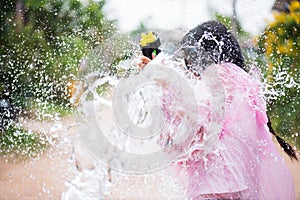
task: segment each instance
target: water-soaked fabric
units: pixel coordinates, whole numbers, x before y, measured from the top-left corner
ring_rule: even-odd
[[[273,142],[267,127],[266,103],[261,93],[258,81],[253,78],[243,70],[230,62],[217,65],[212,65],[203,72],[201,80],[189,80],[197,98],[199,115],[197,120],[199,129],[195,133],[194,139],[190,145],[189,151],[174,164],[175,177],[187,184],[187,195],[188,199],[214,199],[218,198],[237,199],[295,199],[294,183],[291,175],[288,169]],[[173,119],[169,122],[173,124],[172,132],[161,136],[162,144],[168,144],[172,137],[176,137],[176,130],[180,125],[183,113],[172,113],[174,105],[172,105],[172,99],[166,90],[163,99],[163,108],[167,119]],[[212,119],[221,125],[217,143],[209,153],[203,154],[204,135],[209,135],[211,130],[208,126],[212,124]],[[211,117],[216,103],[211,103],[211,98],[218,98],[218,94],[225,105],[219,107],[220,116],[215,118]]]

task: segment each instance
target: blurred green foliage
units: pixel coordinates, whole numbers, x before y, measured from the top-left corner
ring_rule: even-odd
[[[10,108],[1,108],[2,110],[15,109],[14,113],[21,113],[39,120],[55,120],[58,116],[69,115],[73,109],[70,99],[76,83],[80,76],[95,71],[102,74],[114,74],[115,68],[119,61],[128,56],[128,41],[126,37],[118,32],[114,25],[114,21],[107,20],[102,11],[105,0],[88,0],[84,1],[76,0],[1,0],[0,5],[0,98],[9,101]],[[1,145],[0,152],[4,154],[30,155],[36,151],[46,148],[45,142],[49,139],[43,138],[41,134],[31,133],[19,127],[17,119],[7,112],[5,124],[0,121],[0,141]]]
[[[16,157],[17,159],[21,159],[29,157],[33,158],[38,156],[39,154],[45,150],[49,144],[49,142],[45,135],[41,133],[33,133],[26,130],[18,126],[14,125],[9,125],[11,126],[6,127],[5,134],[3,134],[0,138],[0,155],[2,155],[13,158],[15,161]]]
[[[102,8],[105,2],[101,1],[95,2],[91,0],[85,2],[74,0],[3,0],[0,4],[1,13],[0,28],[0,73],[1,97],[10,99],[16,107],[22,110],[26,109],[30,112],[30,107],[41,102],[48,102],[64,106],[69,106],[69,95],[67,85],[76,77],[81,63],[86,54],[107,38],[115,29],[111,21],[106,20],[102,12]]]
[[[276,132],[277,132],[285,138],[299,147],[300,143],[300,113],[299,115],[300,107],[300,57],[300,2],[296,1],[292,1],[289,9],[289,13],[274,13],[275,20],[266,27],[262,35],[260,35],[258,42],[258,46],[265,56],[264,63],[268,68],[264,70],[265,78],[268,89],[271,91],[268,97],[269,109],[269,114],[273,123]]]

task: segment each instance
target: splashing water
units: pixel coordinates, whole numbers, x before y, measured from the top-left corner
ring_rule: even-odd
[[[163,64],[149,64],[145,70],[137,74],[137,69],[129,69],[136,64],[135,59],[118,64],[132,73],[120,79],[112,76],[105,76],[98,72],[84,73],[85,89],[80,96],[80,101],[76,116],[76,126],[78,133],[77,142],[73,142],[75,150],[75,156],[85,151],[91,158],[89,166],[83,169],[71,183],[69,189],[63,194],[62,199],[92,199],[119,198],[123,199],[134,198],[142,199],[148,197],[170,199],[185,199],[186,195],[187,182],[176,178],[173,165],[185,155],[191,154],[196,149],[202,149],[198,153],[198,159],[203,158],[207,154],[212,151],[217,142],[221,128],[221,122],[223,118],[224,90],[216,84],[217,75],[211,79],[203,79],[208,88],[214,85],[215,91],[206,90],[196,94],[193,87],[198,84],[196,80],[188,80],[181,68],[182,62],[173,60],[171,56],[163,56]],[[199,135],[195,136],[199,122],[206,117],[208,111],[211,116],[210,122],[206,122],[209,134],[202,136],[202,142],[190,149],[192,140],[200,140]],[[204,103],[206,99],[212,99],[213,110],[207,110],[207,105],[202,104],[203,110],[196,110],[199,97]],[[202,118],[197,115],[199,111],[203,113]],[[79,160],[79,165],[86,165]]]

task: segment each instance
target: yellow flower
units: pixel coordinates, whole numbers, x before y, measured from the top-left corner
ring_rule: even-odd
[[[298,1],[292,1],[290,7],[290,14],[293,19],[298,23],[300,23],[300,2]]]
[[[300,13],[298,12],[296,13],[294,12],[290,14],[291,18],[296,21],[297,24],[300,24]]]
[[[278,54],[286,54],[287,53],[286,49],[287,51],[286,46],[282,45],[281,45],[279,46],[278,47]]]
[[[282,22],[282,23],[285,22],[287,15],[287,14],[283,12],[277,13],[279,12],[273,12],[273,15],[276,23],[275,24]]]
[[[293,12],[299,12],[300,10],[300,2],[298,1],[292,1],[290,5],[290,10],[291,14]]]
[[[284,31],[280,26],[277,30],[279,36],[284,34]]]

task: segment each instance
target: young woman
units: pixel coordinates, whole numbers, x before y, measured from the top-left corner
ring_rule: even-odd
[[[186,34],[182,41],[182,47],[184,52],[186,65],[188,70],[193,71],[194,76],[202,76],[203,79],[216,80],[210,89],[214,90],[215,85],[220,84],[224,90],[225,100],[224,112],[221,131],[219,136],[219,140],[214,150],[201,158],[197,158],[197,148],[188,155],[178,164],[187,169],[184,174],[188,176],[188,194],[191,199],[295,199],[293,180],[288,169],[276,148],[272,140],[270,132],[271,128],[269,120],[266,113],[266,103],[260,90],[259,82],[246,73],[244,61],[240,48],[236,40],[226,28],[223,24],[214,21],[210,21],[202,24],[193,29]],[[277,136],[282,146],[292,159],[297,159],[294,151],[288,144]],[[205,134],[205,125],[202,131]],[[201,92],[201,88],[198,88],[198,92]],[[194,145],[200,141],[195,141]]]
[[[273,142],[270,132],[274,133],[271,128],[266,112],[266,103],[261,92],[259,82],[249,75],[245,70],[244,60],[239,45],[235,39],[223,24],[214,21],[210,21],[202,24],[189,31],[183,38],[181,48],[187,71],[191,72],[189,78],[197,98],[199,118],[198,128],[187,152],[178,160],[174,166],[178,179],[187,184],[187,193],[188,199],[295,199],[295,195],[293,179],[288,169]],[[221,126],[217,141],[209,152],[203,153],[206,148],[202,146],[212,130],[207,124],[213,124],[212,119]],[[209,97],[204,95],[208,90],[216,98],[224,99],[223,105],[219,109],[221,117],[212,118],[212,111],[216,105]],[[174,115],[172,100],[166,91],[163,100],[163,109],[167,117]],[[279,139],[281,145],[291,158],[297,159],[294,151],[284,140]],[[176,137],[176,132],[171,134],[162,134],[162,144],[168,145],[172,144],[172,138]],[[175,114],[171,122],[175,127],[173,131],[180,125],[183,114]]]

